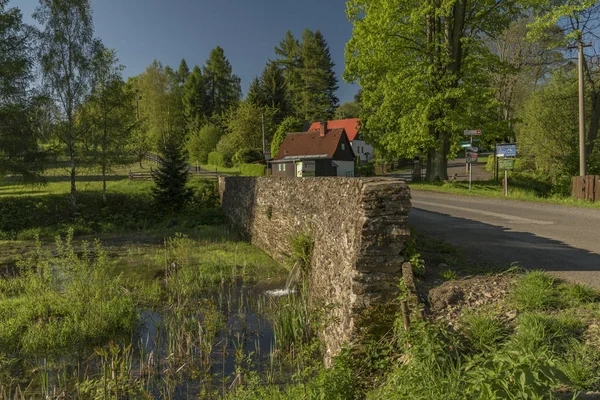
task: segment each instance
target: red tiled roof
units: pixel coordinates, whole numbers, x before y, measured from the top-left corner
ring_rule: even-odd
[[[282,144],[278,153],[274,160],[279,160],[285,157],[312,156],[318,156],[332,158],[342,137],[346,133],[342,127],[338,129],[329,129],[324,137],[321,137],[319,130],[300,133],[289,133]]]
[[[350,119],[327,121],[327,125],[328,129],[336,129],[341,128],[345,129],[346,133],[348,137],[349,141],[354,141],[358,133],[359,127],[360,118],[352,118]],[[320,129],[320,122],[315,122],[310,126],[309,131],[318,130]]]

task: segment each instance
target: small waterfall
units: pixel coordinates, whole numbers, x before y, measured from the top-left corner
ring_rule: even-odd
[[[302,269],[300,263],[296,262],[288,275],[284,289],[279,289],[266,291],[266,295],[267,294],[274,297],[284,296],[296,292],[295,287],[301,278],[302,274]]]

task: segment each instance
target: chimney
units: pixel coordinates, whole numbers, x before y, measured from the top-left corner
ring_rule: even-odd
[[[324,121],[320,122],[320,137],[325,137],[327,130],[327,121]]]

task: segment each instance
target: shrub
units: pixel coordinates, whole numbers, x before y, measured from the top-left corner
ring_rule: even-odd
[[[240,168],[240,172],[241,176],[265,176],[265,165],[259,164],[241,164]]]
[[[556,306],[558,303],[557,291],[554,285],[555,281],[551,276],[541,271],[532,271],[518,278],[515,286],[511,294],[513,302],[518,309],[523,310],[538,310],[547,309]]]
[[[208,155],[208,164],[220,167],[224,167],[225,165],[225,161],[223,155],[217,152],[210,152]]]
[[[233,165],[249,164],[260,160],[264,160],[264,156],[261,150],[255,149],[239,149],[232,158]]]
[[[308,233],[301,233],[291,239],[292,254],[291,261],[294,263],[299,263],[304,271],[306,272],[310,266],[312,258],[314,243],[312,236]]]

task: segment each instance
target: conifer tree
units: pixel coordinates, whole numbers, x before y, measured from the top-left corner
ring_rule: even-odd
[[[189,68],[185,59],[181,59],[180,65],[177,72],[177,77],[180,85],[184,85],[186,81],[190,73],[190,72]]]
[[[182,98],[184,110],[184,114],[188,127],[195,123],[198,124],[208,118],[208,111],[207,96],[205,82],[201,69],[197,66],[195,66],[189,75],[183,87],[183,94]]]
[[[266,66],[260,78],[256,78],[252,83],[249,89],[248,96],[248,101],[259,107],[268,107],[278,110],[275,119],[280,122],[286,117],[292,114],[291,105],[289,99],[289,95],[282,69],[276,62],[269,61]]]
[[[188,175],[188,167],[185,152],[180,141],[175,138],[176,135],[166,139],[161,146],[161,151],[163,159],[163,163],[153,172],[153,176],[155,185],[152,189],[153,196],[157,204],[161,207],[174,211],[179,210],[183,208],[192,195],[191,189],[187,187]]]
[[[296,116],[302,117],[302,81],[300,73],[302,68],[301,47],[299,42],[290,31],[287,31],[284,38],[275,49],[275,53],[279,58],[275,61],[282,69],[284,79],[288,89],[290,104],[292,110]]]
[[[338,99],[335,94],[338,88],[337,79],[333,70],[334,64],[327,44],[320,31],[313,32],[306,28],[302,36],[302,44],[301,48],[302,60],[302,66],[301,75],[303,88],[302,89],[302,109],[303,117],[308,121],[316,121],[330,119],[333,115],[338,103]]]
[[[219,46],[212,50],[210,56],[203,69],[207,93],[207,112],[209,116],[218,116],[238,103],[241,96],[241,91],[240,78],[232,73],[232,66],[225,56],[223,49]]]

